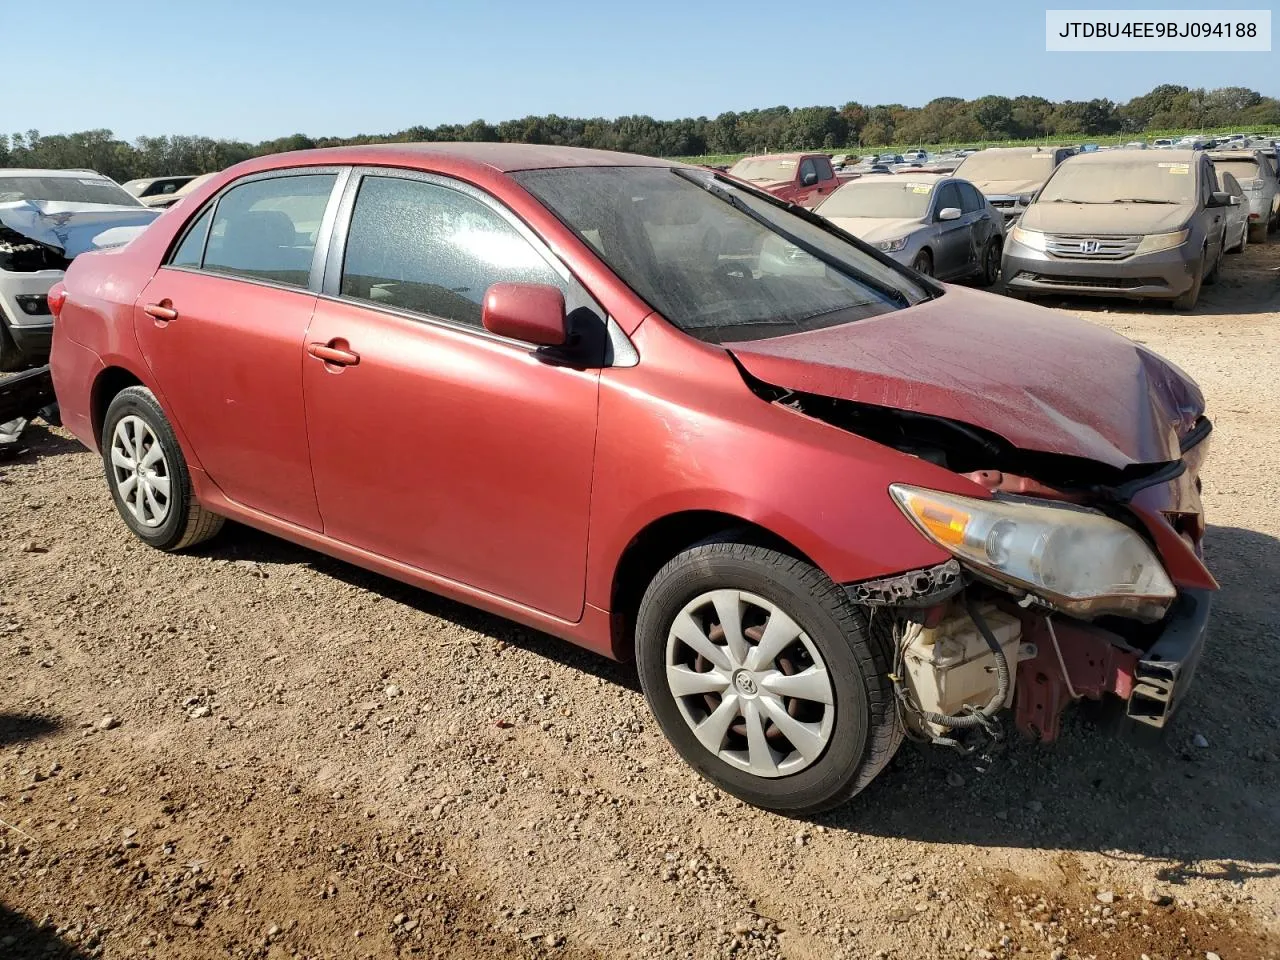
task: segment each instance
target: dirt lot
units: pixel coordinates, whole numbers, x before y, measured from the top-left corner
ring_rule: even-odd
[[[710,789],[681,764],[650,720],[633,672],[520,628],[235,526],[192,555],[168,557],[135,543],[115,516],[97,460],[58,430],[31,429],[28,451],[0,471],[0,957],[497,957],[1076,958],[1280,958],[1280,707],[1273,692],[1280,669],[1280,434],[1280,241],[1233,258],[1194,316],[1115,303],[1066,305],[1164,352],[1202,382],[1218,427],[1205,480],[1212,564],[1222,582],[1213,643],[1171,737],[1156,746],[1116,739],[1076,715],[1052,749],[1017,743],[986,765],[907,747],[871,789],[837,813],[809,823],[761,813]]]

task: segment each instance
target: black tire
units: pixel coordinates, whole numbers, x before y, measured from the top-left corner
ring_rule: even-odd
[[[120,516],[132,532],[145,543],[164,551],[178,551],[212,538],[223,526],[224,518],[201,507],[192,493],[189,471],[174,433],[153,393],[143,386],[132,386],[123,390],[114,397],[107,409],[100,443],[108,486]],[[119,468],[113,460],[113,445],[117,429],[126,418],[137,418],[151,431],[145,448],[148,452],[158,443],[163,454],[158,466],[164,471],[158,475],[167,483],[167,495],[156,494],[165,507],[162,520],[154,525],[145,524],[128,504],[122,491],[122,475],[129,473]]]
[[[1225,242],[1225,231],[1219,246],[1219,253],[1209,273],[1205,276],[1203,281],[1204,285],[1212,285],[1216,284],[1220,276],[1221,265],[1224,258]]]
[[[1268,224],[1261,222],[1250,222],[1248,229],[1250,243],[1266,244],[1269,231]]]
[[[1195,307],[1201,290],[1203,273],[1203,262],[1197,264],[1194,283],[1187,292],[1176,298],[1171,303],[1172,308],[1179,311],[1188,311]]]
[[[0,312],[0,372],[11,372],[19,370],[24,365],[24,361],[8,329],[7,324]]]
[[[918,272],[926,276],[933,277],[933,259],[930,251],[926,249],[919,252],[912,262],[911,267]]]
[[[989,287],[994,285],[998,282],[1000,275],[1002,252],[1002,240],[999,236],[990,238],[984,248],[980,267],[979,280],[982,286]]]
[[[1249,230],[1248,232],[1247,221],[1244,229],[1241,231],[1241,238],[1238,244],[1232,252],[1242,254],[1247,250]]]
[[[756,806],[793,816],[808,816],[840,804],[864,788],[890,761],[903,738],[888,677],[892,655],[886,639],[873,640],[861,615],[840,588],[811,564],[766,547],[736,542],[714,542],[697,545],[677,555],[659,571],[647,589],[640,606],[635,637],[638,672],[645,695],[665,735],[682,756],[699,774],[726,792]],[[823,751],[797,772],[771,777],[757,775],[727,762],[699,741],[671,690],[667,676],[667,643],[674,621],[684,608],[705,593],[721,589],[740,590],[775,604],[798,625],[818,652],[831,685],[834,719]],[[697,705],[699,697],[684,697]]]

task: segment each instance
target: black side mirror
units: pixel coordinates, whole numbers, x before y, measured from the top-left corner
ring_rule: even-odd
[[[801,179],[801,185],[807,187],[815,185],[818,181],[818,174],[815,172],[811,172],[803,175]]]
[[[1221,191],[1214,191],[1206,204],[1206,208],[1219,208],[1231,206],[1232,197],[1230,193]]]

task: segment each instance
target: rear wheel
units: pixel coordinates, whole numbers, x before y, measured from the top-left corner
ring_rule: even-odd
[[[929,250],[921,250],[914,259],[911,266],[916,271],[927,276],[933,277],[933,259]]]
[[[810,564],[772,549],[733,541],[700,544],[676,556],[655,577],[641,602],[636,631],[637,662],[643,690],[665,735],[694,769],[717,786],[751,804],[784,813],[805,815],[831,808],[857,793],[887,764],[902,739],[888,678],[890,651],[869,637],[860,614],[837,585]]]
[[[159,549],[173,551],[194,545],[215,535],[223,525],[223,518],[202,508],[192,494],[189,472],[173,431],[152,392],[145,387],[132,386],[115,395],[107,410],[100,444],[107,478],[114,502],[124,522],[138,538]]]
[[[1233,252],[1240,253],[1244,253],[1248,244],[1248,232],[1247,220],[1241,230],[1241,234],[1240,239]]]
[[[1267,243],[1268,225],[1266,222],[1256,222],[1250,221],[1248,231],[1250,241],[1256,243]]]

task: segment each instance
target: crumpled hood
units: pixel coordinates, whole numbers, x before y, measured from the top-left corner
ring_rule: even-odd
[[[1096,204],[1048,203],[1037,202],[1029,206],[1022,216],[1020,224],[1023,228],[1049,233],[1132,236],[1176,231],[1184,227],[1195,209],[1191,205],[1171,204],[1134,204],[1130,203]]]
[[[1015,196],[1035,193],[1045,184],[1044,180],[1025,179],[1015,180],[988,179],[970,181],[986,196]]]
[[[892,240],[910,234],[923,226],[921,219],[905,218],[830,217],[830,221],[847,232],[869,243],[877,243],[887,240]]]
[[[162,212],[144,207],[58,201],[24,200],[0,204],[0,224],[30,240],[54,249],[67,259],[72,259],[84,251],[126,244]]]
[[[1086,458],[1118,468],[1180,459],[1179,439],[1205,410],[1200,388],[1179,368],[1137,343],[1066,313],[949,285],[945,295],[914,307],[826,329],[727,346],[751,375],[769,384],[802,392],[943,417],[987,429],[1019,448]]]

